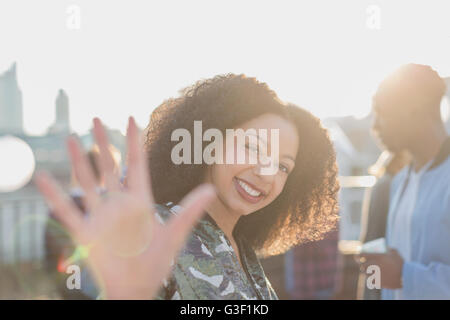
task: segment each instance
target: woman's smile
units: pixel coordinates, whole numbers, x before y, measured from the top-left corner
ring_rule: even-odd
[[[245,200],[253,204],[258,202],[263,199],[266,195],[266,193],[248,182],[242,179],[235,177],[234,177],[233,181],[236,189],[240,196]]]

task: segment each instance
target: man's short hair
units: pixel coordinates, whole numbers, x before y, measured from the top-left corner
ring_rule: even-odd
[[[440,116],[440,103],[446,90],[446,85],[444,81],[435,70],[433,70],[430,66],[417,64],[407,64],[400,67],[381,82],[375,95],[374,100],[381,103],[386,99],[392,102],[398,102],[398,105],[404,105],[408,107],[413,107],[420,111],[435,113]]]

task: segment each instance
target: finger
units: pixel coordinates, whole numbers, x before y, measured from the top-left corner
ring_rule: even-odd
[[[206,207],[215,199],[216,195],[214,188],[210,185],[201,185],[189,193],[179,205],[183,208],[177,216],[172,218],[166,228],[166,234],[169,240],[169,244],[168,248],[172,253],[176,253],[183,245],[187,236],[196,223],[205,212]]]
[[[100,171],[103,175],[105,182],[106,188],[110,191],[114,192],[120,190],[120,183],[118,174],[115,170],[115,163],[109,148],[109,144],[106,132],[99,118],[95,118],[93,122],[94,122],[94,134],[96,142],[99,148],[100,153],[99,158],[99,163]]]
[[[364,262],[365,260],[365,258],[358,254],[357,254],[353,256],[354,261],[358,264],[360,264]]]
[[[69,152],[73,166],[74,171],[77,179],[80,185],[85,193],[85,199],[88,210],[94,208],[100,199],[96,189],[96,183],[92,169],[91,165],[90,165],[86,156],[82,150],[80,145],[78,141],[74,137],[70,137],[67,142]]]
[[[36,177],[35,181],[40,191],[43,195],[51,209],[59,221],[76,237],[79,235],[82,229],[83,220],[80,211],[76,208],[74,204],[62,191],[57,183],[48,175],[44,173],[39,173]]]
[[[359,270],[361,273],[366,273],[367,267],[368,267],[367,263],[362,263],[361,265],[360,263]]]
[[[362,260],[361,261],[361,265],[366,267],[364,268],[366,268],[371,265],[378,265],[380,262],[380,257],[373,255],[369,255],[371,256],[367,256],[361,259],[364,259]]]
[[[360,258],[363,258],[368,260],[371,259],[375,259],[379,258],[384,254],[374,253],[362,253],[361,255],[360,253]]]
[[[153,198],[151,192],[150,181],[149,183],[150,178],[148,171],[147,161],[143,151],[140,138],[140,134],[133,117],[130,117],[129,120],[127,134],[128,157],[127,184],[130,191],[139,195],[143,199],[150,199],[150,204],[153,203]]]
[[[364,262],[367,258],[367,255],[365,254],[360,254],[356,256],[360,261],[364,260]]]

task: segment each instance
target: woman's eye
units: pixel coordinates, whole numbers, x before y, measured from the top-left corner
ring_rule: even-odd
[[[279,167],[280,170],[285,173],[289,173],[289,169],[285,166],[280,164]]]

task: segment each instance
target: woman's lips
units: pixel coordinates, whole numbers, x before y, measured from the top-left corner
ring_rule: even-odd
[[[260,201],[265,196],[264,192],[261,192],[261,191],[254,188],[247,182],[241,179],[239,179],[235,177],[233,180],[236,189],[240,196],[245,200],[253,204],[254,204]],[[250,194],[241,186],[239,182],[246,184],[252,189],[260,192],[260,196],[254,196]]]

